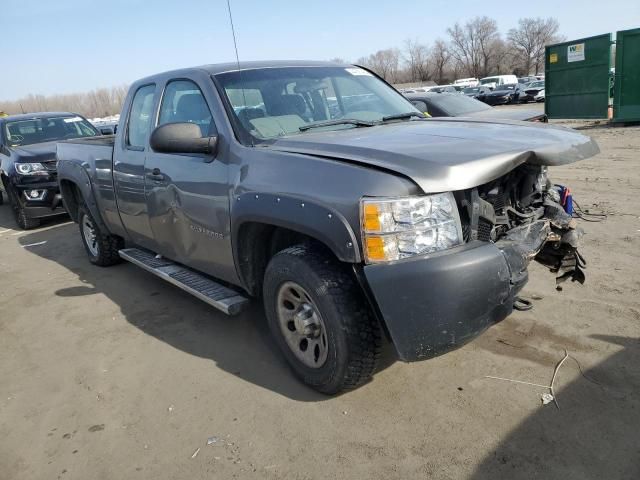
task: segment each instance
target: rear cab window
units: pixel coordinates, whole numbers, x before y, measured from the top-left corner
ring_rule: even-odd
[[[154,97],[156,87],[154,83],[141,87],[137,90],[132,101],[131,109],[129,115],[126,136],[126,145],[132,149],[137,150],[143,150],[148,140],[153,122]]]

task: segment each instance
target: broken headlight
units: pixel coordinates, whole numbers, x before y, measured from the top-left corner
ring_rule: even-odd
[[[393,198],[365,198],[361,200],[361,219],[363,247],[367,263],[390,261],[440,251],[462,244],[463,240],[458,210],[452,192],[438,194]]]

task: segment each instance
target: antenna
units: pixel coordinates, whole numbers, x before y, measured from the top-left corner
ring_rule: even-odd
[[[234,25],[233,21],[231,8],[230,4],[230,0],[227,0],[227,3],[228,11],[232,33],[234,45],[236,59],[238,70],[240,70],[240,65],[238,51],[236,38]]]
[[[227,4],[229,16],[232,32],[234,46],[236,59],[237,67],[241,82],[242,82],[242,74],[240,64],[238,51],[235,31],[230,3],[230,0],[227,0]],[[246,110],[247,107],[246,98],[245,96],[244,85],[242,85],[241,92],[242,92],[243,106]]]

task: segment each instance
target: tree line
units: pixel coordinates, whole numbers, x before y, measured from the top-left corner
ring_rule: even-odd
[[[121,108],[128,90],[126,85],[107,88],[101,88],[82,93],[47,95],[37,95],[31,94],[17,100],[7,101],[0,101],[0,110],[10,114],[14,114],[47,111],[66,111],[78,113],[88,118],[104,117],[120,113]]]
[[[478,16],[463,24],[458,23],[447,29],[447,39],[438,39],[430,45],[422,43],[414,39],[406,39],[403,48],[391,48],[378,51],[368,56],[359,58],[356,63],[370,68],[390,83],[422,82],[432,80],[439,84],[450,83],[459,78],[472,77],[479,78],[500,74],[513,74],[524,76],[543,72],[545,46],[563,41],[563,37],[559,35],[559,23],[554,18],[523,18],[518,21],[518,25],[502,35],[495,20],[485,16]]]

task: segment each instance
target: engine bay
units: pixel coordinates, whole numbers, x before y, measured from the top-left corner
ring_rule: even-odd
[[[503,252],[512,266],[518,266],[512,270],[512,283],[525,283],[527,265],[533,259],[546,266],[556,275],[556,288],[561,291],[563,282],[569,280],[584,283],[586,262],[578,250],[579,241],[583,233],[572,214],[573,204],[570,190],[565,186],[554,184],[549,180],[546,166],[523,164],[501,177],[486,184],[457,193],[457,201],[459,206],[464,237],[466,242],[477,240],[495,243]]]

